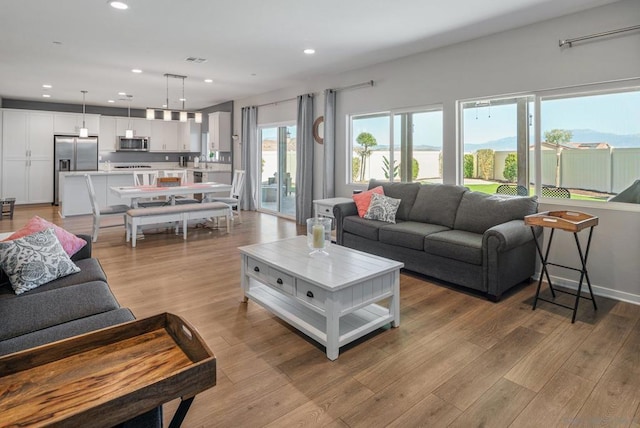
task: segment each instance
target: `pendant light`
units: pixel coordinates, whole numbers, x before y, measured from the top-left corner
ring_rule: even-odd
[[[172,119],[172,113],[169,106],[169,74],[165,74],[166,78],[166,110],[163,111],[163,120],[166,121],[171,121]]]
[[[180,122],[187,122],[188,118],[186,117],[188,116],[186,111],[185,110],[185,100],[186,102],[184,85],[186,76],[182,76],[182,99],[181,97],[182,105],[182,109],[179,113],[179,118]]]
[[[165,121],[172,121],[174,112],[170,109],[169,98],[169,78],[182,79],[182,98],[179,99],[182,101],[182,109],[177,111],[179,122],[186,122],[191,118],[193,118],[195,123],[202,124],[202,112],[188,112],[185,108],[185,104],[186,100],[185,95],[185,80],[188,76],[165,73],[164,76],[166,79],[166,104],[162,106],[162,119]],[[146,108],[146,120],[156,120],[156,111],[160,109],[150,108]]]
[[[83,95],[83,118],[82,128],[80,128],[79,133],[79,137],[84,138],[88,137],[88,130],[85,125],[85,117],[86,103],[85,105],[86,97],[86,93],[89,91],[83,90],[81,92]]]
[[[131,108],[132,95],[127,95],[128,99],[128,123],[127,128],[125,131],[125,138],[129,138],[129,139],[134,137],[134,132],[131,125],[130,106]]]

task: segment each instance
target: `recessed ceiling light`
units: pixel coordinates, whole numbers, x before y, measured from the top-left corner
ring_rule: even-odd
[[[315,53],[315,49],[309,48],[308,48],[303,51],[305,53],[303,54],[311,55]]]
[[[118,95],[122,96],[126,96],[126,92],[118,92]]]
[[[114,103],[115,101],[110,99],[109,101],[108,99],[108,103]]]
[[[167,106],[168,105],[164,104],[163,103],[162,108],[167,108]]]
[[[132,69],[131,71],[134,73],[142,73],[142,70],[140,69]]]
[[[119,1],[109,1],[109,5],[115,9],[124,10],[128,9],[128,5],[126,3]]]
[[[211,79],[205,79],[204,82],[207,83],[211,83],[214,81]]]
[[[179,101],[184,102],[188,101],[185,99],[187,98],[180,98]]]
[[[46,98],[50,98],[52,96],[49,94],[43,94],[42,97]]]
[[[48,84],[43,84],[42,87],[43,88],[47,89],[51,89],[52,87],[52,85]]]

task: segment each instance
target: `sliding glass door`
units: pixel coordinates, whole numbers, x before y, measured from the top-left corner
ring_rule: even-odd
[[[281,214],[288,217],[295,217],[295,203],[296,149],[296,125],[285,126],[260,127],[261,159],[260,191],[259,204],[261,210]]]

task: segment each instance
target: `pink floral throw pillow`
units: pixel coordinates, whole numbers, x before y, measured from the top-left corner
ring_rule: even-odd
[[[18,239],[44,230],[49,228],[53,228],[55,234],[68,256],[71,257],[88,243],[86,241],[58,226],[43,219],[38,216],[33,216],[25,226],[14,233],[3,241],[8,241]]]

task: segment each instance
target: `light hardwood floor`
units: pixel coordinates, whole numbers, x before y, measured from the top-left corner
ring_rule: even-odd
[[[169,232],[148,233],[135,249],[125,244],[122,228],[102,229],[93,250],[108,275],[110,285],[119,302],[140,318],[167,311],[184,317],[197,328],[217,357],[217,386],[196,397],[183,427],[287,427],[291,426],[380,427],[444,426],[463,427],[640,426],[640,306],[598,298],[599,310],[595,314],[588,301],[583,301],[575,324],[570,324],[570,311],[543,303],[534,311],[530,310],[535,284],[524,285],[497,304],[415,275],[401,274],[401,328],[378,331],[342,350],[335,362],[328,361],[323,349],[252,302],[240,303],[240,271],[238,246],[293,236],[303,232],[292,222],[264,214],[250,212],[243,214],[243,223],[234,225],[230,232],[190,228],[187,242]],[[90,232],[90,216],[60,219],[52,206],[17,207],[14,219],[0,221],[0,233],[19,228],[35,213],[78,234]],[[170,418],[178,403],[165,404],[165,419]]]

